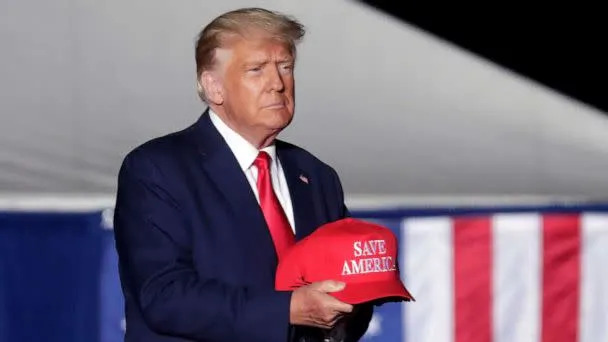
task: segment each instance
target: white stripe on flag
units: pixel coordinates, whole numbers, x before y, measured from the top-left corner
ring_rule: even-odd
[[[416,301],[403,304],[404,330],[405,341],[420,342],[434,342],[438,341],[447,342],[453,341],[454,328],[453,257],[452,220],[447,217],[434,217],[430,218],[412,218],[402,221],[403,252],[401,256],[401,265],[404,265],[403,280],[407,287],[411,292]]]
[[[493,216],[493,296],[494,300],[493,317],[494,342],[535,342],[540,341],[541,308],[542,242],[542,224],[541,217],[537,214],[498,214]]]
[[[608,312],[608,214],[583,214],[582,221],[581,290],[582,301],[580,301],[579,342],[585,342],[608,341],[608,326],[607,322]]]

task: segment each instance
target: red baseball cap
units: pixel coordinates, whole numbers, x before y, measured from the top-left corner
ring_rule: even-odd
[[[275,289],[279,291],[288,291],[313,282],[328,280],[343,281],[346,285],[342,291],[329,293],[334,297],[346,303],[355,304],[384,299],[402,301],[415,300],[401,282],[398,265],[398,240],[391,230],[385,227],[365,221],[351,218],[345,218],[322,226],[290,248],[283,257],[278,265],[275,282]]]

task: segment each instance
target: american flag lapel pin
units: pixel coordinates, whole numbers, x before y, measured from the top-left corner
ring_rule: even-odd
[[[307,177],[301,174],[299,177],[299,179],[303,182],[307,184],[309,184],[309,181]]]

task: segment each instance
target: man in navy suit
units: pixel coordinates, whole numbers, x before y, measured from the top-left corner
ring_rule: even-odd
[[[290,292],[274,291],[275,270],[279,259],[285,250],[323,224],[348,216],[340,181],[335,171],[303,149],[277,139],[277,135],[292,121],[294,110],[294,67],[296,56],[295,46],[304,34],[302,25],[290,17],[262,9],[251,8],[228,12],[215,19],[200,33],[196,48],[196,56],[199,94],[209,107],[195,124],[181,131],[151,140],[137,147],[126,156],[119,172],[115,219],[115,237],[126,310],[126,341],[214,341],[239,342],[323,341],[324,333],[338,323],[346,329],[347,340],[358,340],[366,330],[371,314],[370,307],[357,308],[337,300],[329,293],[341,290],[345,284],[329,280],[307,285]]]

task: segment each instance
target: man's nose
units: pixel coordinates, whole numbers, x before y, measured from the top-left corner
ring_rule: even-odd
[[[282,92],[284,89],[284,81],[279,69],[279,66],[275,66],[271,68],[269,68],[269,83],[271,90],[277,91],[278,92]]]

